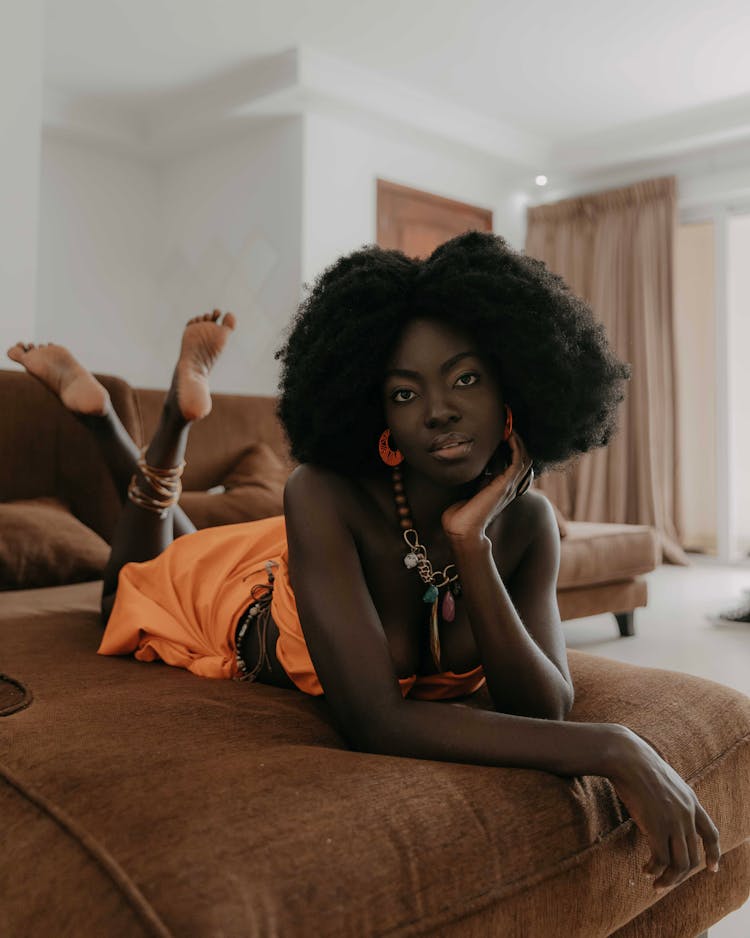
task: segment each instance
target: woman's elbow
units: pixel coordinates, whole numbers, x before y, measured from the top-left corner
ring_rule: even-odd
[[[511,707],[504,701],[493,701],[493,709],[497,712],[515,716],[556,721],[566,721],[573,707],[574,701],[574,693],[572,689],[554,702],[547,701],[535,708],[527,707]]]
[[[573,707],[575,699],[575,693],[573,688],[569,685],[568,690],[558,714],[551,718],[561,721],[566,721]]]

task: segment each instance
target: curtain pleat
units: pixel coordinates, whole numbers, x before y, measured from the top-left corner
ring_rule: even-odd
[[[574,292],[586,300],[605,327],[610,343],[618,357],[632,365],[632,375],[619,414],[619,430],[608,447],[594,450],[571,462],[563,471],[546,474],[537,483],[565,515],[573,520],[652,525],[661,535],[664,560],[682,565],[689,562],[680,544],[681,514],[677,431],[678,425],[673,309],[673,257],[676,223],[676,179],[670,177],[528,209],[525,253],[545,262],[552,271],[562,276]]]

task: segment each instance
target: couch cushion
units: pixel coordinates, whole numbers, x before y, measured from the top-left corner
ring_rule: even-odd
[[[659,564],[658,541],[654,530],[648,526],[621,524],[605,524],[567,520],[567,536],[562,543],[558,589],[596,585],[630,578],[652,571]]]
[[[262,443],[249,445],[238,461],[218,483],[225,491],[213,494],[205,492],[184,491],[180,500],[180,504],[197,528],[250,521],[282,514],[284,485],[291,469],[282,462],[269,445]]]
[[[60,414],[65,411],[58,399],[40,382],[23,371],[0,370],[0,438],[2,442],[2,458],[0,462],[0,499],[4,500],[33,498],[39,496],[53,496],[58,491],[56,450],[58,445],[58,425]]]
[[[66,614],[72,617],[90,613],[97,614],[100,608],[103,585],[101,581],[88,581],[74,584],[34,589],[9,590],[3,593],[0,609],[0,628],[4,621],[12,622],[17,625],[25,619],[52,614]]]
[[[80,934],[137,934],[132,917],[152,923],[150,934],[205,936],[240,935],[268,938],[434,935],[451,926],[460,935],[557,935],[562,915],[567,938],[609,935],[659,899],[641,869],[650,851],[607,779],[598,776],[566,777],[528,769],[479,766],[372,755],[349,750],[335,729],[324,701],[290,690],[201,678],[164,664],[95,655],[102,628],[94,611],[73,616],[61,613],[24,620],[24,629],[0,621],[4,668],[35,695],[30,707],[0,720],[0,779],[4,824],[4,849],[0,854],[0,894],[14,898],[0,912],[9,934],[24,934],[28,908],[34,907],[36,934],[59,934],[59,922],[75,921]],[[624,664],[573,650],[568,656],[577,694],[571,720],[625,723],[652,743],[689,783],[720,828],[723,851],[731,851],[750,836],[750,700],[733,690],[694,676]],[[113,912],[111,931],[100,932],[99,897],[103,869],[108,873],[107,908],[113,907],[112,884],[116,885],[131,916]],[[41,863],[50,842],[54,848],[54,875]],[[487,707],[488,696],[480,691],[468,704]],[[736,888],[746,892],[749,876],[746,868]],[[461,930],[461,919],[473,919],[474,931]],[[679,888],[691,900],[691,880]]]
[[[78,520],[61,501],[52,497],[41,498],[0,503],[0,590],[13,590],[57,585],[99,579],[109,556],[109,547],[104,540]]]

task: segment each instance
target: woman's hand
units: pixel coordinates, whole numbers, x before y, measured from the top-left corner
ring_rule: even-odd
[[[655,877],[654,888],[667,888],[681,883],[702,866],[700,843],[702,839],[707,866],[715,872],[721,855],[718,830],[691,789],[672,768],[642,739],[630,730],[616,741],[611,772],[605,773],[611,780],[620,798],[638,827],[650,843],[651,857],[643,871]]]
[[[480,538],[484,536],[487,527],[498,514],[519,495],[523,494],[529,486],[533,477],[532,461],[521,438],[516,432],[512,432],[508,440],[512,455],[512,461],[500,474],[496,475],[499,449],[494,455],[485,471],[491,473],[481,478],[479,491],[470,499],[456,502],[442,513],[442,527],[450,538],[461,539]]]

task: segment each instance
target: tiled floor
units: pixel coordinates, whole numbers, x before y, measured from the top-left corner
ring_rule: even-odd
[[[608,615],[564,622],[567,646],[631,663],[691,673],[735,688],[750,696],[750,624],[730,624],[718,626],[708,621],[706,616],[742,602],[744,589],[750,589],[750,564],[742,566],[719,566],[699,557],[691,567],[661,566],[649,576],[649,602],[647,608],[638,610],[635,617],[636,636],[621,639],[613,616]],[[709,928],[709,938],[750,938],[750,901]]]

